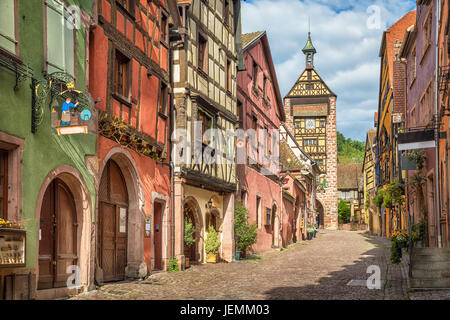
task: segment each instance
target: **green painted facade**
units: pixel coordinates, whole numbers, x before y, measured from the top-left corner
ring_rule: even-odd
[[[35,218],[35,210],[38,194],[47,175],[54,169],[63,165],[69,165],[75,168],[82,176],[91,196],[92,208],[95,208],[95,192],[94,178],[88,171],[85,164],[85,157],[96,155],[96,134],[80,134],[69,136],[58,136],[56,131],[51,124],[51,111],[49,103],[45,104],[45,114],[43,122],[37,127],[37,133],[33,134],[31,129],[32,91],[31,86],[32,80],[28,78],[19,83],[18,90],[14,90],[15,80],[15,73],[0,66],[0,131],[26,140],[22,158],[22,218],[26,223],[27,232],[26,269],[35,269],[37,250],[36,242],[38,238],[38,222]],[[19,49],[18,56],[32,68],[33,77],[38,81],[43,79],[45,63],[44,54],[44,27],[43,6],[45,1],[17,0],[18,12],[17,16]],[[81,23],[81,28],[76,31],[76,89],[86,91],[85,84],[85,72],[86,52],[85,41],[87,36],[85,27]],[[67,4],[75,4],[91,16],[94,0],[66,1]]]

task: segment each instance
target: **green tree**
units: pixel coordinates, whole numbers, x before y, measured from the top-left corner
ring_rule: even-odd
[[[257,239],[257,229],[258,227],[256,223],[251,225],[249,224],[248,219],[248,211],[246,207],[241,203],[243,202],[238,202],[235,207],[234,229],[235,233],[236,243],[237,248],[241,251],[242,256],[245,257],[247,250],[253,252],[252,246],[256,243]]]
[[[343,222],[344,223],[348,223],[350,222],[351,212],[351,207],[343,200],[341,200],[338,205],[338,212],[339,220]]]
[[[347,140],[342,133],[338,132],[337,133],[338,159],[339,163],[362,163],[364,158],[365,148],[365,143],[360,141],[355,141],[349,138]]]

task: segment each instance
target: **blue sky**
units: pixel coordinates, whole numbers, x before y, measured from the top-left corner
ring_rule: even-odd
[[[363,141],[369,128],[373,126],[374,114],[378,107],[379,67],[379,49],[383,31],[408,12],[415,9],[415,0],[379,0],[375,1],[357,0],[248,0],[242,3],[242,24],[244,33],[263,30],[267,31],[282,96],[286,95],[305,67],[304,56],[301,50],[306,43],[308,28],[308,16],[311,21],[311,30],[313,43],[318,52],[315,59],[316,69],[329,86],[338,96],[337,106],[338,114],[338,129],[347,137]],[[378,21],[373,19],[374,8],[380,12]]]

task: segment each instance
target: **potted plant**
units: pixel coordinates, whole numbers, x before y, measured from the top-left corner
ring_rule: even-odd
[[[412,226],[412,239],[415,245],[415,247],[419,248],[423,248],[424,246],[423,240],[426,238],[427,226],[425,219],[422,219],[420,222]]]
[[[402,248],[406,248],[408,246],[409,240],[408,241],[409,236],[407,233],[398,231],[391,236],[392,245],[391,248],[391,262],[394,264],[398,264],[401,262],[402,254]]]
[[[211,227],[210,227],[206,237],[205,244],[205,249],[207,256],[207,260],[206,258],[207,263],[217,263],[218,259],[218,252],[220,245],[220,241],[218,237],[218,235],[215,229]]]
[[[234,229],[235,233],[236,245],[237,246],[236,250],[235,259],[239,261],[241,257],[245,258],[248,250],[253,252],[252,246],[256,243],[257,239],[257,223],[250,225],[248,221],[248,210],[242,203],[238,202],[236,205],[235,210]]]
[[[315,229],[310,225],[308,225],[307,232],[307,240],[312,240],[314,236]]]
[[[195,242],[194,233],[195,235],[195,230],[194,226],[191,221],[190,221],[186,218],[185,217],[184,224],[184,243],[185,249],[189,250],[189,249]],[[188,268],[190,267],[190,262],[189,257],[185,256],[185,267]]]

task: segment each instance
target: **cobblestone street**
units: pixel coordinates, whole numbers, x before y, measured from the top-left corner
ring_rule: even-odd
[[[340,299],[346,300],[419,299],[450,299],[450,291],[422,292],[410,292],[407,287],[407,272],[406,261],[400,265],[391,265],[389,259],[389,240],[376,237],[372,237],[360,232],[332,231],[321,231],[315,240],[294,245],[283,251],[270,251],[246,261],[225,264],[193,266],[185,272],[156,274],[143,281],[122,282],[103,286],[97,290],[79,295],[71,299],[139,299],[176,300],[180,299],[209,300],[240,300],[257,299],[306,300],[315,299],[333,300]],[[370,275],[365,272],[370,265],[380,265],[382,277],[382,290],[369,290],[365,285],[367,279]],[[349,286],[348,283],[352,280],[365,280],[353,282],[357,285]]]

